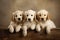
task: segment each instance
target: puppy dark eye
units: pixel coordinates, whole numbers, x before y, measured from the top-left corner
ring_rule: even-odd
[[[41,16],[41,15],[42,14],[38,15]]]
[[[32,14],[31,16],[33,16]]]
[[[46,16],[45,14],[44,16]]]
[[[27,14],[27,16],[28,16],[28,15]]]
[[[17,15],[16,16],[17,18]]]
[[[20,16],[22,16],[21,14]]]

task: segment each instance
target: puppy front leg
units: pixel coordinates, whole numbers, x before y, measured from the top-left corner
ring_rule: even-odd
[[[31,30],[34,30],[35,28],[35,24],[32,24],[31,26]]]
[[[50,27],[46,27],[46,31],[48,35],[49,33],[50,35],[51,29]]]
[[[21,27],[19,24],[18,27],[17,25],[15,31],[18,32],[20,31]]]
[[[27,36],[27,26],[23,26],[23,36]]]
[[[39,32],[41,31],[40,25],[38,23],[36,26],[36,31]]]
[[[11,33],[15,32],[14,31],[14,29],[12,25],[11,26],[10,24],[8,28]]]

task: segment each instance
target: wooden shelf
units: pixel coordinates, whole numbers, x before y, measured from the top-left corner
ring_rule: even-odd
[[[22,30],[18,33],[13,32],[15,33],[11,33],[7,30],[9,29],[0,29],[0,40],[60,40],[60,29],[59,29],[55,28],[57,29],[52,29],[50,34],[46,34],[41,31],[40,33],[39,33],[35,31],[28,30],[28,35],[25,37],[23,37],[22,32]]]

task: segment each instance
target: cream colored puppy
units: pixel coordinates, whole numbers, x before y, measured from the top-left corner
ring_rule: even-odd
[[[22,24],[23,12],[23,11],[18,10],[12,13],[12,19],[9,26],[8,27],[9,30],[12,34],[14,32],[14,28],[16,32],[19,32],[21,28]]]
[[[22,30],[23,28],[23,35],[26,36],[27,34],[27,29],[31,28],[31,30],[34,30],[36,25],[35,20],[36,12],[32,10],[27,10],[26,12],[25,10],[24,18],[24,22]]]
[[[49,34],[52,28],[56,28],[55,23],[54,25],[53,21],[52,21],[48,18],[49,14],[48,16],[48,11],[44,10],[40,10],[40,12],[39,10],[36,16],[36,18],[38,22],[36,27],[36,31],[40,32],[41,28],[44,29],[46,26],[46,32]]]

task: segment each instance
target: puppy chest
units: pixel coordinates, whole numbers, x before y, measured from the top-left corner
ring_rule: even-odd
[[[28,28],[31,27],[31,23],[27,22],[25,24]]]
[[[40,26],[43,28],[47,27],[46,26],[46,24],[44,23],[40,23]]]

